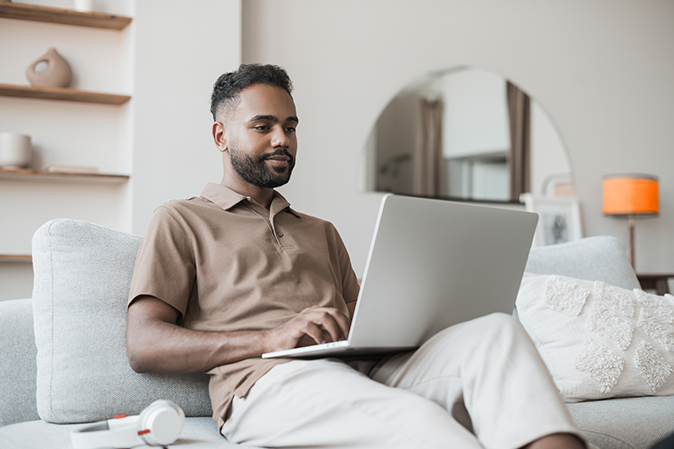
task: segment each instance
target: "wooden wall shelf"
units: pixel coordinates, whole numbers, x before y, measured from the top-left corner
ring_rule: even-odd
[[[43,170],[21,169],[4,169],[0,168],[0,179],[11,180],[40,181],[81,181],[105,183],[118,184],[126,182],[130,179],[130,175],[108,174],[91,174],[69,173],[48,173]]]
[[[62,24],[97,28],[115,30],[122,30],[131,23],[132,18],[124,16],[114,15],[98,12],[79,12],[74,10],[19,3],[0,2],[0,17],[13,19]]]
[[[15,263],[32,263],[32,256],[30,255],[10,255],[0,254],[0,263],[6,262]]]
[[[131,97],[126,95],[111,94],[94,92],[65,88],[55,88],[5,84],[0,84],[0,96],[39,99],[67,101],[115,105],[121,105],[129,101]]]

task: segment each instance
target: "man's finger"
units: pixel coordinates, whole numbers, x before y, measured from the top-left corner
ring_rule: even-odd
[[[332,316],[336,323],[339,327],[341,335],[341,339],[347,339],[350,327],[350,320],[347,316],[340,312],[336,309],[328,309],[328,313]]]
[[[310,321],[307,321],[302,323],[297,330],[301,335],[296,339],[298,343],[301,339],[303,334],[307,336],[316,344],[322,344],[325,340],[325,333],[323,328],[314,322]]]
[[[330,314],[326,314],[322,319],[315,323],[319,325],[325,330],[324,342],[330,342],[339,341],[344,339],[346,335],[341,327],[337,321],[335,317]]]
[[[307,320],[311,321],[323,329],[329,338],[325,341],[337,341],[347,338],[350,325],[350,319],[338,310],[334,308],[312,306],[302,311],[302,313],[297,317],[301,320]]]

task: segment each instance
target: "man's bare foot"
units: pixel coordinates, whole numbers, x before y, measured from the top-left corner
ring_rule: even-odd
[[[523,447],[522,449],[586,449],[585,444],[576,436],[572,434],[560,433],[558,434],[552,434],[541,438]]]

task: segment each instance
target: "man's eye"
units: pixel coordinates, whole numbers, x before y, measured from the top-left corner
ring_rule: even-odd
[[[262,130],[262,131],[270,129],[269,128],[269,127],[265,125],[259,125],[255,126],[255,129],[258,130]]]
[[[295,133],[296,132],[296,128],[294,127],[286,127],[285,130],[291,133]]]

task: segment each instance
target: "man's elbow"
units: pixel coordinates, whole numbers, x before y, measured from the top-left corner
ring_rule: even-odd
[[[127,345],[127,355],[129,363],[131,369],[137,373],[147,373],[148,371],[146,365],[141,357],[138,356],[138,354],[130,350]]]
[[[151,351],[146,350],[139,345],[133,342],[130,342],[127,338],[127,356],[131,369],[137,373],[143,373],[156,372],[151,355]]]

